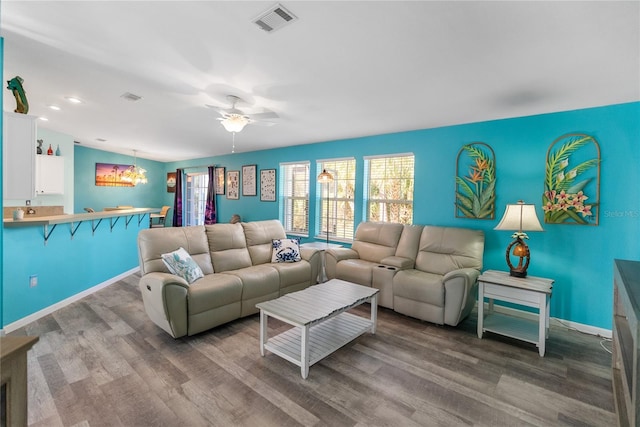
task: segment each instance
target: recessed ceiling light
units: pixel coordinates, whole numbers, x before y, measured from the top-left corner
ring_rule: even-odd
[[[62,109],[59,106],[55,105],[48,105],[48,109],[49,108],[53,110],[58,111]]]
[[[44,121],[48,121],[48,118],[41,116],[40,115],[39,120]]]
[[[78,98],[69,96],[64,98],[70,102],[75,104],[79,104],[83,101]]]

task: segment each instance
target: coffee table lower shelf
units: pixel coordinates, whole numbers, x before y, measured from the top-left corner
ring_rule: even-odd
[[[371,320],[345,312],[327,320],[310,327],[309,336],[309,367],[359,336],[367,332],[371,332],[374,325]],[[298,366],[303,367],[301,332],[301,327],[293,327],[284,332],[268,339],[264,346],[264,348]]]

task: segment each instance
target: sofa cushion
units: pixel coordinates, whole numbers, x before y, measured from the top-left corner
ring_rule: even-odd
[[[478,270],[482,269],[484,245],[484,235],[482,231],[468,229],[448,227],[425,226],[422,232],[418,254],[416,258],[416,269],[427,272],[443,275],[451,271],[462,268],[473,268]]]
[[[181,247],[186,250],[201,269],[204,274],[212,274],[214,270],[211,261],[208,242],[203,226],[191,226],[187,227],[176,227],[145,229],[140,231],[138,235],[138,242],[139,258],[141,270],[141,276],[153,272],[170,272],[162,260],[162,254],[174,251]]]
[[[372,270],[378,267],[379,263],[376,263],[359,259],[347,259],[339,262],[336,267],[336,278],[366,286],[372,286]]]
[[[242,225],[238,223],[234,224],[214,224],[205,226],[206,234],[209,244],[211,260],[214,268],[216,272],[221,272],[249,267],[252,265],[251,258],[248,250]]]
[[[286,238],[286,234],[282,225],[278,220],[266,220],[262,221],[248,222],[242,224],[244,231],[248,249],[251,259],[253,265],[270,263],[272,255],[272,240]]]
[[[311,264],[306,261],[290,263],[274,263],[269,265],[278,271],[280,280],[280,289],[286,288],[293,285],[297,285],[303,283],[309,283],[311,275]]]
[[[274,239],[272,242],[272,252],[271,263],[284,263],[299,262],[301,259],[299,241],[299,239],[292,239],[287,238],[283,239]]]
[[[380,262],[382,258],[395,255],[397,246],[404,227],[402,224],[394,223],[370,222],[362,222],[357,228],[352,249],[358,252],[359,258],[365,260],[376,263]]]
[[[440,307],[444,307],[445,297],[445,290],[441,275],[424,272],[414,269],[398,271],[393,280],[393,292],[394,296],[420,302],[426,303]]]
[[[185,279],[190,284],[196,280],[204,276],[201,269],[184,248],[180,247],[178,250],[168,253],[162,254],[161,257],[170,272]]]
[[[205,312],[212,309],[232,304],[240,301],[242,293],[242,281],[237,277],[231,275],[221,274],[206,275],[196,283],[189,287],[188,296],[188,308],[190,315]],[[240,308],[238,304],[237,311],[237,316],[240,316]]]

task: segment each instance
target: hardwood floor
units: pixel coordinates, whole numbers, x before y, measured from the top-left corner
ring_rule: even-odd
[[[366,334],[310,368],[309,378],[303,381],[298,367],[274,355],[259,356],[259,315],[241,319],[198,335],[176,340],[154,325],[145,315],[137,285],[137,273],[16,331],[11,335],[38,335],[40,340],[29,353],[29,426],[384,426],[615,426],[611,382],[611,355],[602,349],[599,338],[552,326],[544,359],[539,357],[536,346],[492,335],[481,340],[477,339],[475,312],[457,328],[436,326],[380,308],[376,335]],[[270,319],[270,334],[288,327]],[[368,305],[355,309],[367,316]]]

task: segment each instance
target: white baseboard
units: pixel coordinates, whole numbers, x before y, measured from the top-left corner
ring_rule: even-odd
[[[573,329],[580,332],[605,338],[612,338],[612,331],[607,329],[600,328],[575,322],[565,320],[551,317],[550,320],[550,325],[561,327],[568,329]],[[536,313],[528,312],[512,308],[494,304],[494,311],[497,312],[531,320],[538,321],[538,314]],[[488,304],[485,302],[485,313],[488,309]]]
[[[14,331],[26,325],[85,297],[114,283],[139,271],[139,267],[134,268],[97,285],[92,287],[72,296],[32,314],[6,325],[3,329],[0,329],[0,336],[1,336]]]

